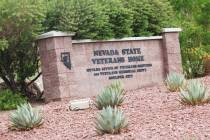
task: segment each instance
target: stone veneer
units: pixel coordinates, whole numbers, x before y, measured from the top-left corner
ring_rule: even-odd
[[[110,84],[115,80],[121,80],[126,90],[130,90],[148,86],[162,84],[167,74],[171,72],[182,72],[179,38],[179,32],[182,30],[178,28],[165,28],[163,31],[162,36],[142,37],[135,37],[120,39],[115,39],[103,41],[85,40],[72,40],[73,34],[53,31],[40,35],[37,39],[41,60],[41,66],[43,75],[44,93],[46,101],[57,100],[76,96],[77,97],[88,97],[98,95],[104,87]],[[70,55],[70,63],[68,63],[68,52]]]

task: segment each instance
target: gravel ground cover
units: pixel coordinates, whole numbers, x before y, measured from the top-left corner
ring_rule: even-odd
[[[199,140],[210,140],[210,104],[194,107],[181,105],[178,100],[178,93],[170,93],[164,86],[152,87],[127,92],[125,101],[120,108],[123,109],[129,121],[129,125],[128,129],[118,135],[108,135],[98,136],[94,129],[94,119],[98,111],[95,107],[87,110],[72,112],[68,110],[68,101],[57,102],[53,102],[43,105],[35,105],[41,109],[45,121],[44,125],[39,128],[28,131],[14,131],[8,130],[9,120],[8,116],[10,112],[0,112],[0,140],[78,140],[82,139],[93,140],[101,139],[110,140],[108,139],[117,140],[166,140],[190,140],[194,139]],[[210,77],[198,79],[206,83],[207,87],[210,83]]]

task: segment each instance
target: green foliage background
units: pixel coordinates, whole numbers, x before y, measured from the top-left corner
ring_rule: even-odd
[[[67,0],[51,0],[48,4],[48,8],[47,15],[46,19],[44,23],[45,31],[56,30],[67,31],[76,33],[74,37],[76,39],[101,39],[118,38],[134,36],[144,36],[155,35],[160,34],[162,27],[171,27],[173,24],[172,20],[173,10],[171,4],[166,0],[116,0]]]
[[[210,1],[208,0],[170,0],[171,3],[174,8],[174,10],[176,13],[175,21],[178,26],[182,27],[183,31],[180,36],[181,48],[182,52],[183,66],[186,77],[191,78],[195,77],[202,76],[205,74],[205,57],[209,55],[210,53]]]
[[[25,97],[24,97],[19,93],[13,94],[13,92],[12,91],[8,89],[3,89],[5,90],[0,91],[0,110],[7,110],[16,109],[18,105],[25,103],[27,101]]]

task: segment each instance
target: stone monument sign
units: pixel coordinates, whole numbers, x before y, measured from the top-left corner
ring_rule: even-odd
[[[179,38],[179,32],[182,30],[178,28],[165,28],[163,31],[162,36],[142,37],[135,37],[119,39],[105,40],[72,40],[73,33],[71,34],[60,32],[52,31],[39,36],[38,37],[37,41],[39,48],[41,60],[41,65],[43,76],[44,92],[46,100],[56,100],[66,98],[73,96],[82,97],[87,97],[94,96],[100,93],[103,88],[111,83],[115,80],[121,80],[126,90],[130,90],[153,85],[162,84],[167,74],[171,72],[182,72]]]

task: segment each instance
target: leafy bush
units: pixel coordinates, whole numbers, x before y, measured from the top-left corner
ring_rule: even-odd
[[[18,93],[14,93],[10,90],[8,89],[4,89],[6,90],[0,91],[0,110],[7,110],[16,109],[18,105],[19,105],[26,102],[26,99],[19,94]]]
[[[207,17],[208,17],[209,2],[208,0],[185,0],[187,1],[179,0],[170,0],[176,12],[176,17],[177,25],[181,26],[183,30],[181,33],[180,39],[182,51],[182,59],[184,71],[187,78],[192,78],[202,76],[204,75],[204,63],[202,58],[196,56],[196,53],[192,54],[192,51],[189,49],[200,48],[202,49],[210,45],[210,38],[209,27],[210,23]]]
[[[74,37],[76,39],[100,39],[119,38],[131,36],[155,35],[160,33],[163,27],[168,27],[172,25],[171,19],[173,11],[172,8],[167,0],[141,0],[143,1],[135,0],[127,0],[129,1],[121,0],[68,0],[70,1],[62,0],[50,0],[48,6],[47,18],[44,23],[46,31],[53,30],[58,30],[72,32],[76,33]]]
[[[197,105],[202,104],[210,101],[208,100],[210,99],[207,95],[207,93],[205,85],[200,82],[196,80],[191,80],[193,81],[190,81],[185,90],[181,89],[180,97],[181,99],[181,103],[186,104],[193,105]]]
[[[96,99],[95,104],[98,109],[103,109],[101,108],[109,106],[114,107],[120,105],[124,100],[124,91],[121,84],[119,83],[121,82],[116,82],[105,88],[103,92],[96,97]]]
[[[188,48],[183,49],[183,53],[185,56],[186,57],[184,63],[183,67],[185,75],[187,78],[191,78],[195,77],[204,76],[205,72],[205,67],[204,62],[205,58],[209,55],[208,54],[204,49],[204,47],[195,47],[197,48],[192,48],[186,49]]]
[[[132,27],[133,17],[132,10],[124,6],[121,0],[100,0],[100,4],[103,5],[103,9],[101,10],[105,11],[105,14],[108,15],[108,22],[113,35],[113,38],[120,38],[132,36],[132,30],[131,25]]]
[[[120,110],[116,108],[113,109],[112,107],[108,106],[107,108],[103,108],[103,110],[101,111],[96,119],[95,125],[96,131],[99,134],[109,133],[112,134],[116,134],[121,132],[121,130],[127,128],[128,124],[128,123],[125,116],[124,117],[124,113]]]
[[[166,0],[126,0],[128,1],[123,0],[125,7],[127,7],[132,10],[133,14],[133,20],[132,29],[135,37],[136,36],[145,36],[156,35],[161,33],[162,28],[170,27],[173,26],[173,13],[173,9],[169,2]]]
[[[181,87],[183,87],[185,84],[185,79],[184,75],[176,73],[171,73],[169,74],[168,74],[166,79],[165,81],[166,85],[169,90],[169,91],[174,92],[179,91]]]
[[[113,36],[110,26],[108,22],[109,18],[104,12],[102,6],[96,1],[98,0],[68,0],[70,1],[62,0],[51,0],[53,1],[49,1],[50,5],[49,9],[47,13],[47,17],[44,24],[46,28],[46,31],[54,30],[58,30],[70,32],[74,32],[75,34],[74,38],[79,39],[103,39],[112,38]]]
[[[41,115],[40,115],[38,110],[37,109],[33,109],[29,103],[24,103],[26,104],[23,104],[17,107],[17,110],[10,115],[11,127],[10,127],[11,129],[24,130],[29,130],[39,126],[43,124],[43,119]]]
[[[187,22],[183,22],[184,31],[181,35],[180,39],[181,43],[182,57],[184,72],[187,78],[191,78],[203,76],[205,74],[204,59],[205,58],[207,54],[204,46],[202,45],[204,41],[204,31],[202,27],[203,26],[198,25],[195,23]]]
[[[45,15],[44,16],[43,0],[35,0],[37,1],[29,0],[1,0],[0,3],[0,45],[0,78],[3,79],[8,88],[15,92],[20,92],[27,95],[28,85],[25,80],[33,76],[37,73],[39,69],[39,65],[38,50],[37,46],[33,43],[36,36],[42,32],[42,23],[44,19]]]
[[[204,76],[205,72],[205,69],[204,60],[195,60],[191,61],[189,60],[185,62],[184,61],[183,70],[184,68],[184,73],[187,78],[192,78],[197,77]]]

